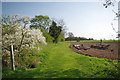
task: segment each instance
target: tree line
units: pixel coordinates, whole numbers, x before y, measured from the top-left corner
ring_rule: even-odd
[[[48,16],[38,15],[40,16],[36,16],[30,20],[31,23],[30,28],[37,28],[41,29],[42,33],[43,31],[43,35],[46,39],[46,42],[50,42],[57,43],[59,41],[64,41],[65,39],[66,30],[65,32],[66,29],[64,28],[66,28],[65,23],[63,20],[63,19],[58,20],[52,19],[51,20]]]
[[[64,41],[77,41],[77,42],[81,40],[95,40],[92,38],[80,37],[73,36],[75,35],[71,32],[68,32],[68,37],[64,39],[66,40]]]

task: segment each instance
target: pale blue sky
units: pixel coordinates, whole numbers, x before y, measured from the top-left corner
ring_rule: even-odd
[[[98,2],[103,0],[2,0],[2,2]]]
[[[102,6],[102,3],[98,2],[25,2],[17,2],[19,3],[13,2],[3,2],[2,5],[2,13],[5,14],[11,15],[15,14],[26,15],[31,17],[32,18],[36,15],[47,15],[51,18],[62,19],[64,20],[68,29],[68,31],[73,32],[74,35],[76,36],[80,36],[90,38],[100,39],[103,38],[107,39],[111,39],[116,36],[115,32],[113,31],[111,26],[111,22],[114,22],[115,27],[116,31],[118,29],[117,22],[118,21],[113,21],[115,15],[112,11],[112,9],[116,9],[117,11],[117,7],[111,7],[107,8],[107,9]],[[113,37],[111,36],[112,34],[113,36]]]

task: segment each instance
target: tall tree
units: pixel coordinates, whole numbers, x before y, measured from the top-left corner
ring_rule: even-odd
[[[43,29],[47,31],[48,31],[50,25],[50,21],[51,22],[49,17],[48,16],[38,15],[40,16],[35,16],[32,20],[31,18],[31,22],[30,20],[31,24],[30,27],[39,28]]]
[[[61,26],[57,26],[57,23],[54,21],[52,21],[52,25],[50,26],[49,33],[54,39],[53,42],[55,43],[59,42],[57,40],[62,30],[62,27]]]
[[[67,34],[67,28],[64,20],[62,19],[57,19],[53,18],[51,19],[57,23],[57,26],[61,26],[62,27],[62,31],[61,34],[65,37]]]
[[[40,15],[36,16],[32,19],[31,19],[30,23],[31,22],[30,28],[37,28],[41,29],[42,33],[43,31],[43,36],[45,37],[47,42],[52,42],[53,38],[50,36],[49,32],[49,28],[51,24],[51,19],[47,16]]]

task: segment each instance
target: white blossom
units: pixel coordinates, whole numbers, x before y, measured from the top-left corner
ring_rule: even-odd
[[[3,49],[6,48],[10,48],[8,47],[12,44],[16,47],[18,47],[19,46],[23,35],[24,35],[23,42],[21,48],[24,48],[22,47],[27,48],[33,48],[36,44],[40,43],[41,44],[46,44],[45,37],[43,37],[41,30],[37,29],[31,29],[29,28],[25,29],[21,28],[17,28],[15,34],[8,34],[8,33],[2,36],[3,48]],[[23,34],[22,36],[22,32],[23,30]]]

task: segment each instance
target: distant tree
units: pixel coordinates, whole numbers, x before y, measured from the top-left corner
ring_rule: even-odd
[[[62,30],[62,27],[61,26],[57,26],[57,23],[54,21],[52,21],[52,25],[50,26],[49,33],[54,39],[53,42],[55,43],[59,42],[57,41],[60,34]]]
[[[65,41],[65,37],[67,34],[67,28],[64,20],[62,19],[58,19],[54,21],[58,24],[56,25],[59,26],[63,29],[62,30],[58,38],[58,41]]]
[[[55,20],[57,24],[57,26],[61,26],[62,27],[62,31],[61,34],[63,34],[64,38],[67,34],[67,28],[64,20],[62,19],[57,19],[59,20]]]
[[[61,35],[63,36],[64,40],[67,35],[67,27],[64,20],[62,19],[58,19],[52,18],[51,20],[56,22],[57,26],[61,26],[62,28]]]
[[[72,32],[68,32],[68,37],[72,38],[73,36],[74,38],[74,34]]]
[[[31,22],[30,20],[31,23],[30,27],[39,28],[41,28],[47,31],[48,31],[49,27],[51,22],[49,17],[48,16],[38,15],[40,16],[35,16],[32,20],[31,18]]]
[[[95,40],[93,38],[89,38],[88,40]]]

